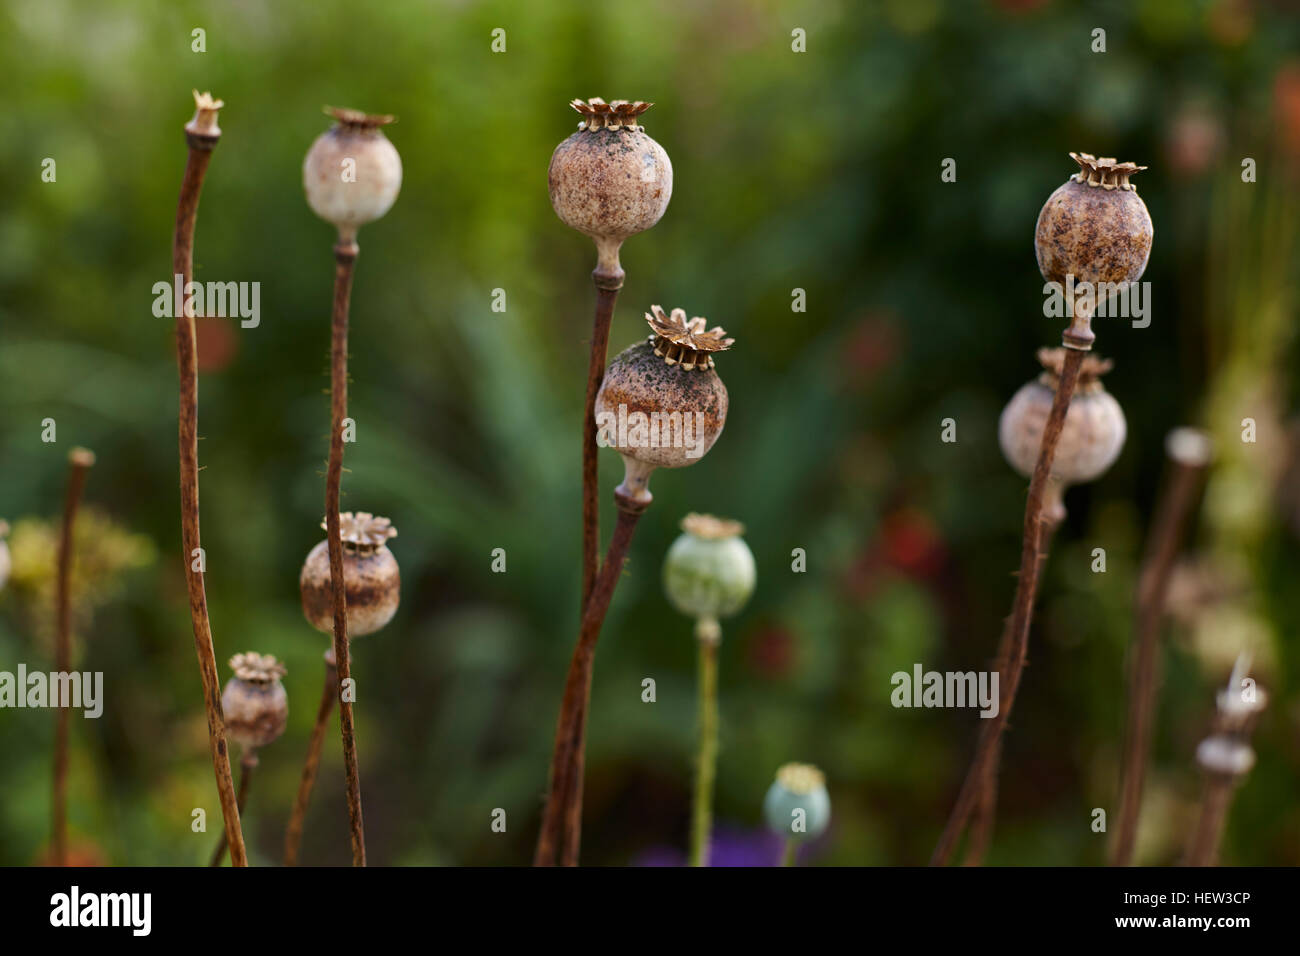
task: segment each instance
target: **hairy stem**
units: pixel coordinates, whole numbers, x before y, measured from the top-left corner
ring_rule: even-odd
[[[1045,425],[1038,460],[1030,483],[1024,521],[1021,558],[1010,626],[1010,649],[1007,672],[1000,676],[1000,703],[997,715],[983,721],[974,756],[950,816],[930,861],[930,865],[945,865],[951,857],[976,801],[979,791],[995,755],[1014,702],[1027,650],[1028,637],[1041,566],[1040,549],[1042,515],[1056,451],[1085,352],[1074,348],[1067,348],[1052,407]]]
[[[94,454],[85,449],[75,448],[69,454],[69,468],[57,560],[56,609],[56,671],[63,675],[71,672],[71,619],[70,582],[73,553],[75,520],[88,469],[94,464]],[[65,866],[67,862],[67,828],[66,824],[69,711],[66,701],[60,700],[58,706],[53,771],[52,825],[52,861],[54,866]]]
[[[183,288],[191,282],[194,231],[200,194],[211,154],[221,135],[215,124],[215,110],[209,118],[202,109],[186,128],[189,151],[178,202],[172,260],[175,289],[175,326],[179,379],[179,412],[178,419],[183,555],[196,652],[203,689],[211,757],[233,867],[248,865],[228,752],[217,671],[203,578],[205,559],[201,550],[197,439],[198,383],[195,316]]]
[[[720,631],[716,619],[706,618],[698,621],[699,667],[698,709],[699,733],[692,825],[690,865],[703,868],[709,865],[710,836],[712,820],[712,805],[718,745],[718,651],[720,640]]]
[[[576,865],[580,844],[586,723],[596,642],[625,561],[630,543],[643,507],[625,507],[621,502],[617,522],[602,566],[583,614],[578,638],[569,668],[557,726],[547,800],[534,861],[535,866]]]
[[[333,650],[326,650],[324,685],[314,725],[311,734],[307,756],[303,767],[299,787],[286,832],[284,858],[284,866],[297,866],[305,817],[318,770],[321,753],[328,726],[328,721],[339,693],[338,675]]]
[[[1165,495],[1158,506],[1149,548],[1140,577],[1129,683],[1127,730],[1121,770],[1120,801],[1112,864],[1116,866],[1130,866],[1133,855],[1158,688],[1158,652],[1160,623],[1163,617],[1171,574],[1187,521],[1195,503],[1205,463],[1188,463],[1174,460],[1173,473]]]
[[[343,424],[347,411],[347,349],[349,301],[355,261],[359,250],[354,238],[342,235],[335,246],[336,270],[332,316],[331,359],[331,436],[325,500],[327,535],[333,608],[333,644],[340,689],[350,686],[350,642],[347,630],[347,615],[340,519],[340,489],[343,453]],[[339,701],[340,720],[353,866],[366,866],[366,858],[359,775],[352,703],[348,696],[340,692]]]
[[[585,610],[595,583],[598,570],[599,530],[598,472],[598,450],[594,420],[596,399],[604,375],[611,321],[619,290],[623,282],[622,269],[612,275],[604,273],[599,267],[593,274],[597,294],[590,352],[585,404],[582,425],[582,580],[580,610]]]
[[[247,804],[247,799],[253,773],[258,763],[258,758],[255,748],[245,751],[241,759],[241,771],[237,797],[237,805],[241,816]],[[220,837],[209,865],[211,867],[219,867],[223,861],[228,845],[224,831]]]
[[[1000,739],[995,745],[976,800],[975,817],[971,824],[964,866],[980,866],[991,842],[993,826],[996,815],[998,788],[998,777],[1002,747]],[[1039,551],[1040,561],[1045,562],[1049,554],[1052,537],[1065,516],[1064,506],[1060,501],[1060,489],[1050,489],[1050,503],[1045,507],[1041,528]],[[1009,675],[1011,648],[1010,620],[1008,620],[1001,636],[994,668],[999,675],[999,683]]]

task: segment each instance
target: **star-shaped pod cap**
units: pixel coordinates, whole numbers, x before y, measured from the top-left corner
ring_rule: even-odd
[[[706,320],[702,317],[689,318],[683,309],[677,308],[667,315],[659,305],[652,305],[650,312],[644,315],[654,334],[651,339],[656,355],[662,357],[669,365],[680,364],[685,370],[714,368],[712,353],[729,349],[734,343],[735,339],[727,336],[725,331],[720,325],[706,330]]]
[[[230,659],[229,664],[236,678],[247,683],[268,684],[284,676],[287,672],[285,666],[272,655],[264,655],[254,652],[244,652],[236,655]]]
[[[1148,168],[1131,162],[1118,163],[1114,158],[1097,158],[1090,154],[1073,152],[1069,154],[1082,168],[1072,177],[1077,182],[1110,190],[1119,189],[1129,191],[1136,191],[1136,187],[1129,182],[1129,177]]]
[[[635,120],[653,105],[651,102],[639,101],[616,100],[608,103],[598,97],[593,97],[586,101],[575,99],[569,104],[585,118],[579,125],[579,129],[594,130],[606,128],[615,129],[626,129],[634,131],[642,129]]]
[[[385,545],[387,540],[397,536],[397,529],[393,527],[389,518],[377,516],[364,512],[342,512],[340,516],[340,527],[341,539],[344,547],[357,551],[374,551]],[[327,522],[322,521],[321,528],[327,530]]]

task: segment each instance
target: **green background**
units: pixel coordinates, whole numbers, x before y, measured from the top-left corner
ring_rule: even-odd
[[[1219,0],[808,3],[713,0],[653,4],[80,2],[8,0],[0,12],[0,55],[10,74],[0,118],[0,516],[57,516],[70,445],[96,450],[86,500],[155,544],[157,561],[131,571],[76,636],[79,667],[105,672],[105,716],[74,721],[70,821],[79,853],[112,864],[203,862],[219,827],[182,573],[176,455],[176,375],[171,322],[151,315],[153,283],[165,281],[193,87],[227,102],[198,218],[195,279],[261,283],[261,327],[212,318],[201,325],[200,446],[206,577],[218,662],[251,648],[286,661],[291,726],[264,754],[244,821],[253,863],[275,864],[319,692],[326,639],[302,621],[295,579],[323,515],[333,231],[305,206],[300,165],[331,104],[393,114],[405,183],[390,214],[363,229],[352,306],[350,409],[359,437],[347,450],[343,507],[391,516],[403,579],[403,607],[385,631],[356,641],[357,721],[369,859],[376,864],[524,864],[531,859],[564,673],[577,625],[580,412],[591,320],[593,245],[554,217],[544,185],[550,150],[576,127],[571,97],[651,99],[643,124],[672,157],[675,194],[660,224],[628,241],[610,354],[645,335],[641,316],[654,302],[723,324],[738,344],[717,363],[732,397],[726,432],[705,460],[658,476],[599,646],[590,721],[584,862],[622,864],[685,849],[695,717],[692,627],[661,596],[659,564],[688,510],[739,518],[758,561],[758,593],[724,628],[717,817],[739,843],[758,843],[762,795],[780,763],[813,761],[827,773],[835,821],[805,859],[822,864],[914,864],[926,861],[967,764],[979,721],[971,711],[892,709],[892,672],[986,667],[1012,596],[1025,484],[1001,459],[996,416],[1063,325],[1045,317],[1031,242],[1036,213],[1081,150],[1150,165],[1135,181],[1155,220],[1150,328],[1099,319],[1097,351],[1117,361],[1107,383],[1128,414],[1128,446],[1107,476],[1066,496],[1070,514],[1046,572],[1023,690],[1007,741],[992,864],[1103,864],[1108,840],[1090,829],[1093,807],[1114,808],[1134,589],[1172,426],[1203,424],[1223,447],[1190,543],[1220,581],[1234,568],[1240,588],[1171,622],[1139,860],[1175,863],[1200,796],[1193,756],[1232,658],[1248,640],[1273,701],[1255,736],[1260,761],[1236,800],[1222,857],[1232,864],[1300,864],[1295,630],[1300,502],[1290,478],[1300,126],[1300,28],[1289,4]],[[53,711],[0,711],[0,863],[30,864],[46,847]],[[333,724],[307,826],[304,863],[349,861],[340,752]],[[50,667],[47,606],[0,592],[0,669]],[[620,462],[604,451],[600,484],[607,536]],[[207,808],[208,834],[190,832],[192,808]],[[1094,547],[1107,549],[1107,573],[1089,571]],[[58,443],[39,440],[45,417],[57,419]],[[1239,441],[1244,417],[1258,422],[1258,442]],[[942,419],[956,419],[957,442],[940,442]],[[1242,158],[1256,160],[1258,182],[1242,183]],[[643,678],[656,679],[657,703],[641,702]],[[494,808],[507,810],[506,834],[489,829]],[[41,182],[43,158],[57,160],[57,182]],[[507,573],[490,571],[494,548],[506,549]],[[791,572],[792,549],[806,549],[807,571]],[[492,29],[506,30],[506,53],[491,52]],[[791,52],[793,29],[806,30],[807,53]],[[206,30],[206,53],[191,52],[193,28]]]

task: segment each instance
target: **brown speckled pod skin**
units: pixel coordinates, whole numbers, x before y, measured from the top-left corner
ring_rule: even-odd
[[[1107,189],[1070,180],[1053,192],[1040,212],[1036,225],[1035,246],[1040,272],[1049,281],[1065,284],[1067,274],[1073,274],[1075,282],[1122,284],[1137,281],[1144,273],[1152,246],[1153,226],[1147,207],[1135,190]]]
[[[624,456],[654,467],[676,468],[692,464],[700,459],[715,443],[723,428],[728,410],[728,392],[715,369],[686,369],[678,364],[671,365],[655,354],[652,342],[646,341],[624,350],[610,362],[596,401],[596,416],[619,416],[619,405],[625,405],[628,416],[635,412],[689,415],[699,411],[699,435],[692,434],[691,448],[685,447],[685,442],[665,438],[672,429],[666,427],[661,436],[661,447],[622,447],[617,444],[618,434],[610,434],[611,442]]]
[[[266,683],[246,681],[233,677],[226,684],[222,694],[222,707],[228,736],[246,750],[256,749],[272,742],[282,734],[287,724],[288,707],[286,690],[278,680]]]
[[[345,546],[343,555],[346,590],[348,633],[351,638],[373,633],[384,627],[396,613],[400,599],[400,574],[396,559],[387,547],[380,547],[376,550],[356,550]],[[304,616],[318,630],[327,634],[333,634],[333,610],[327,541],[321,541],[309,554],[300,573],[300,586]]]
[[[617,268],[619,246],[627,237],[653,227],[664,214],[672,194],[673,170],[668,155],[657,142],[640,129],[604,128],[579,130],[559,144],[554,151],[548,171],[548,189],[554,209],[563,223],[595,239],[602,264],[610,269]]]
[[[1122,449],[1126,436],[1126,420],[1119,404],[1097,380],[1080,386],[1071,399],[1052,469],[1052,478],[1062,485],[1068,486],[1095,480],[1113,464]],[[1028,478],[1036,466],[1044,428],[1051,408],[1055,391],[1049,374],[1025,385],[1015,394],[1002,413],[999,424],[999,441],[1007,461],[1021,474]]]

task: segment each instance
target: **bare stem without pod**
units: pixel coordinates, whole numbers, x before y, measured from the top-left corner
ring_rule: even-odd
[[[201,189],[211,155],[221,137],[216,114],[223,104],[209,95],[196,93],[197,114],[185,128],[189,151],[178,203],[172,255],[173,275],[178,277],[174,307],[179,380],[179,449],[183,553],[196,653],[202,682],[212,762],[233,866],[247,866],[247,862],[227,745],[218,678],[202,570],[204,563],[201,549],[197,441],[198,381],[195,317],[183,291],[191,281],[194,232]]]
[[[258,757],[256,751],[251,749],[246,751],[241,758],[241,769],[240,780],[237,795],[237,804],[241,817],[246,806],[253,773],[258,763]],[[211,867],[219,867],[224,859],[228,845],[224,831],[220,837],[209,865]]]
[[[328,549],[332,587],[334,625],[333,644],[340,689],[350,686],[350,642],[347,629],[347,607],[340,519],[340,489],[343,453],[343,423],[347,413],[347,348],[349,303],[354,267],[359,248],[354,240],[342,233],[335,247],[336,269],[332,317],[331,358],[331,437],[325,501]],[[340,693],[339,702],[341,734],[345,769],[351,845],[354,866],[366,866],[366,857],[359,775],[352,703],[348,695]]]
[[[598,572],[599,554],[598,449],[595,423],[595,407],[606,364],[610,326],[619,291],[623,284],[624,274],[620,267],[616,273],[606,273],[599,267],[592,273],[597,295],[590,352],[586,395],[582,424],[582,523],[582,579],[580,613],[585,611]]]
[[[1010,642],[1007,671],[1000,675],[1000,705],[997,715],[984,721],[977,743],[975,754],[952,811],[930,861],[930,865],[945,865],[952,856],[999,749],[1000,741],[1014,702],[1027,651],[1028,637],[1041,567],[1042,520],[1055,455],[1085,351],[1074,348],[1067,348],[1052,406],[1044,429],[1038,460],[1030,483],[1025,513],[1018,581],[1009,628]]]
[[[1209,439],[1193,431],[1180,429],[1171,434],[1168,444],[1172,473],[1167,489],[1158,506],[1146,559],[1139,580],[1135,627],[1130,665],[1127,727],[1121,774],[1120,801],[1112,864],[1125,867],[1132,862],[1159,681],[1159,631],[1164,612],[1171,574],[1189,516],[1195,505],[1209,457]]]
[[[611,541],[582,618],[578,640],[571,660],[557,727],[548,796],[534,862],[538,866],[564,865],[577,866],[580,845],[586,724],[596,643],[625,561],[635,528],[644,507],[620,500],[618,518]]]
[[[66,674],[71,670],[71,617],[70,582],[73,553],[75,520],[88,469],[94,464],[95,458],[92,452],[82,448],[74,448],[69,455],[69,467],[57,562],[56,607],[56,671]],[[54,866],[65,866],[67,862],[67,830],[66,823],[69,710],[65,702],[60,702],[57,716],[53,776],[52,817],[52,857]]]
[[[338,675],[332,648],[325,653],[325,678],[321,697],[311,735],[307,757],[303,767],[299,787],[286,833],[284,859],[284,866],[296,866],[298,862],[305,816],[318,770],[323,741],[327,731],[329,718],[339,694]]]

